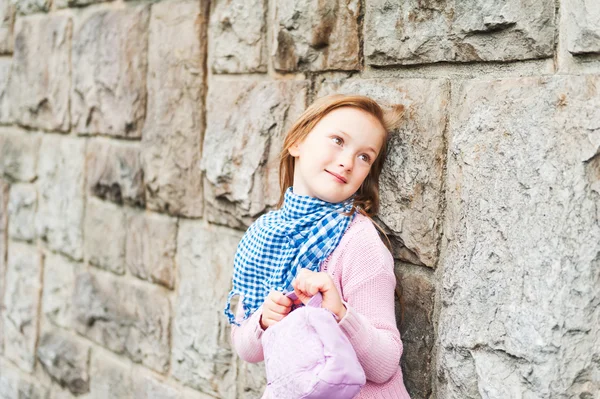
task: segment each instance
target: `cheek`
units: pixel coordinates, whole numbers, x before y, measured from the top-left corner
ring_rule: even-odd
[[[370,167],[367,166],[361,169],[361,173],[359,175],[359,180],[358,185],[360,186],[364,181],[368,175],[370,171]]]

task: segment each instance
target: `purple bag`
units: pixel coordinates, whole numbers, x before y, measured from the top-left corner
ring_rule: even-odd
[[[310,399],[314,398],[345,399],[355,397],[366,382],[365,373],[350,342],[338,325],[333,313],[321,307],[322,297],[320,292],[309,300],[306,306],[301,306],[294,310],[280,322],[270,327],[263,333],[261,337],[265,359],[268,397],[280,399]],[[286,295],[294,301],[298,297],[293,292]]]

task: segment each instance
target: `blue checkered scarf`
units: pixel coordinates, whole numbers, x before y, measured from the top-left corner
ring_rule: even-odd
[[[346,216],[341,213],[351,210],[353,197],[339,203],[331,203],[309,196],[294,194],[291,186],[285,191],[283,206],[278,210],[263,215],[248,228],[238,245],[234,261],[233,288],[229,293],[224,311],[230,322],[238,325],[231,310],[231,298],[236,295],[241,295],[245,311],[244,320],[261,306],[272,288],[283,292],[293,290],[291,283],[300,267],[319,272],[321,262],[325,260],[337,246],[356,212],[350,216]]]

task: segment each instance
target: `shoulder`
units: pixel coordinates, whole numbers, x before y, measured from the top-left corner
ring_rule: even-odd
[[[385,274],[394,275],[394,261],[392,255],[381,239],[377,229],[371,219],[361,214],[356,214],[345,233],[340,242],[340,256],[339,258],[340,266],[344,268],[346,277],[355,276],[361,279],[365,279],[371,277],[376,274]]]
[[[389,251],[383,242],[376,227],[370,218],[359,213],[357,213],[352,221],[349,225],[343,237],[341,244],[345,244],[350,249],[355,249],[368,250],[369,252],[380,251],[389,253]]]

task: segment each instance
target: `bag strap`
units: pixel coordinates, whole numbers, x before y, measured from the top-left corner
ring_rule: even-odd
[[[319,291],[316,295],[312,296],[306,305],[311,307],[320,308],[322,303],[322,295]],[[299,298],[298,297],[294,291],[288,293],[285,295],[293,301],[297,300]]]

